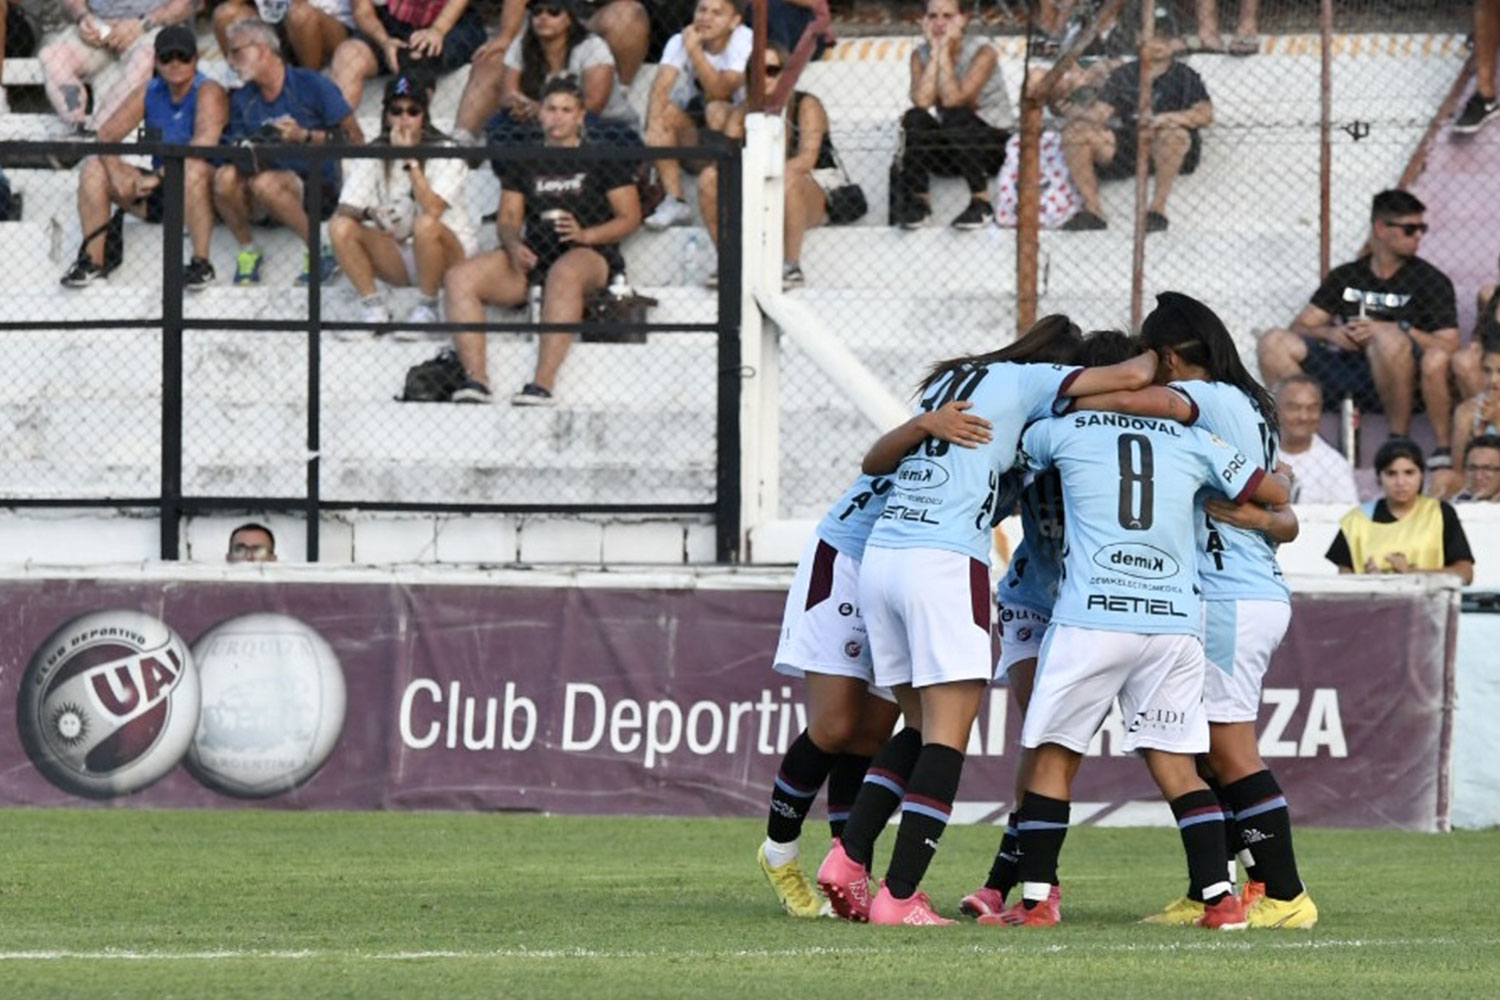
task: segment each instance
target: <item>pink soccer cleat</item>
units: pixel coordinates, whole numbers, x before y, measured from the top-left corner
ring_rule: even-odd
[[[896,899],[882,881],[878,892],[869,908],[868,919],[872,925],[903,926],[947,926],[957,922],[942,917],[933,910],[927,893],[917,892],[907,899]]]
[[[854,922],[868,922],[870,913],[871,901],[868,870],[847,855],[840,840],[835,838],[829,853],[820,866],[817,873],[817,882],[838,916]]]
[[[1005,897],[999,890],[985,886],[966,896],[962,900],[959,907],[961,913],[969,917],[979,918],[1001,913],[1005,907]]]

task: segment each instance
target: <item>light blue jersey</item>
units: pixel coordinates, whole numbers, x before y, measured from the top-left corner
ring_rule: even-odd
[[[1051,621],[1080,627],[1143,634],[1199,634],[1202,623],[1194,541],[1194,497],[1200,487],[1213,485],[1235,499],[1252,491],[1264,474],[1252,460],[1204,430],[1161,419],[1091,411],[1040,422],[1027,429],[1021,446],[1032,469],[1056,466],[1062,474],[1066,527],[1064,576]]]
[[[872,527],[883,511],[892,486],[891,478],[863,475],[833,504],[817,526],[816,535],[839,552],[857,561],[862,559]]]
[[[929,438],[904,457],[894,477],[896,484],[870,537],[870,545],[888,548],[929,548],[963,553],[987,565],[992,544],[991,531],[1003,503],[1004,475],[1015,462],[1017,443],[1026,424],[1052,415],[1054,405],[1081,368],[1057,365],[1001,362],[983,366],[962,366],[944,376],[928,389],[919,409],[930,412],[953,400],[971,400],[969,414],[989,420],[993,426],[991,443],[979,448],[966,448]]]
[[[1213,521],[1203,510],[1202,500],[1213,492],[1201,490],[1195,506],[1199,576],[1205,600],[1291,600],[1271,542],[1263,533]],[[1193,403],[1196,413],[1195,425],[1207,430],[1262,466],[1268,472],[1275,470],[1277,440],[1255,405],[1243,391],[1227,383],[1194,380],[1170,384]]]
[[[1020,499],[1023,539],[1013,553],[1006,575],[997,588],[997,600],[1008,608],[1023,608],[1049,616],[1056,601],[1061,579],[1065,523],[1061,479],[1055,469],[1029,477]]]

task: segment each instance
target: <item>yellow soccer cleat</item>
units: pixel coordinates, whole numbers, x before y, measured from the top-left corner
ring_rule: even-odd
[[[767,878],[786,912],[793,917],[804,918],[832,917],[833,913],[829,903],[815,888],[796,857],[777,867],[770,866],[763,844],[758,851],[758,860],[760,868]]]
[[[1309,929],[1315,926],[1319,915],[1316,905],[1305,890],[1291,900],[1277,900],[1267,896],[1260,899],[1248,912],[1248,924],[1251,929]]]
[[[1142,923],[1164,926],[1195,926],[1205,913],[1205,905],[1200,901],[1195,901],[1182,896],[1168,905],[1159,913],[1143,918]]]

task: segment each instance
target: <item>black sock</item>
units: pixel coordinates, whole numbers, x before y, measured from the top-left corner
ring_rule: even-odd
[[[1058,859],[1068,831],[1071,803],[1028,791],[1024,794],[1020,808],[1015,815],[1019,857],[1018,872],[1019,880],[1023,883],[1054,885],[1058,883]],[[1037,900],[1025,901],[1034,904]]]
[[[817,747],[805,729],[786,752],[773,785],[767,825],[767,834],[770,840],[779,843],[791,843],[798,839],[805,818],[837,757]]]
[[[941,744],[927,744],[922,748],[902,803],[902,814],[895,845],[885,879],[887,889],[898,899],[909,898],[915,891],[930,864],[950,817],[964,763],[964,753]]]
[[[1249,851],[1254,860],[1248,869],[1252,878],[1265,883],[1267,896],[1280,900],[1293,899],[1304,890],[1296,865],[1288,806],[1279,785],[1269,770],[1262,770],[1233,783],[1224,789],[1226,800],[1235,813],[1235,822],[1240,835],[1240,847]]]
[[[842,752],[836,759],[827,779],[827,810],[831,836],[836,839],[841,838],[853,803],[871,763],[871,757]]]
[[[1229,893],[1223,812],[1214,793],[1206,788],[1188,793],[1170,802],[1187,857],[1190,897],[1211,904]]]
[[[1240,848],[1239,832],[1234,820],[1234,811],[1222,787],[1213,776],[1203,775],[1203,779],[1219,804],[1224,817],[1226,858],[1226,875],[1233,889],[1235,878],[1234,863]],[[1190,886],[1188,893],[1189,898],[1198,899],[1193,893],[1197,890]]]
[[[984,886],[998,891],[1004,896],[1008,896],[1010,891],[1019,880],[1019,868],[1018,813],[1011,813],[1008,818],[1006,827]]]
[[[849,812],[841,840],[845,852],[853,860],[869,868],[876,838],[900,805],[922,747],[920,731],[908,726],[892,736],[872,760]]]

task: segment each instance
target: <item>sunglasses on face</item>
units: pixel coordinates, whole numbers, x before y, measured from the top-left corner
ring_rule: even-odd
[[[550,17],[560,17],[565,13],[563,9],[559,7],[550,5],[540,4],[532,7],[530,13],[534,17],[540,15],[544,15]]]
[[[1429,226],[1425,222],[1411,223],[1402,223],[1386,222],[1387,227],[1401,230],[1405,235],[1409,237],[1428,232]]]
[[[163,53],[158,55],[158,62],[162,65],[169,65],[175,63],[189,64],[193,62],[196,54],[177,51]]]
[[[270,553],[269,545],[255,545],[244,543],[236,543],[230,547],[230,555],[236,559],[242,560],[266,555]]]
[[[424,113],[421,108],[412,104],[397,104],[387,108],[387,114],[394,116],[419,117]]]
[[[767,77],[777,77],[782,71],[783,67],[779,64],[766,64],[764,67],[764,72]]]

